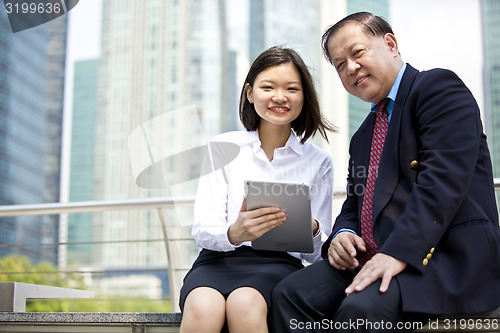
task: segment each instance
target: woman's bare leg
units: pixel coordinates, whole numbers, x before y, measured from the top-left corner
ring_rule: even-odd
[[[254,333],[268,333],[267,319],[268,307],[263,296],[256,289],[249,287],[243,287],[235,290],[228,296],[226,303],[226,315],[229,331],[232,333],[241,333],[245,332]]]
[[[184,306],[182,320],[180,328],[180,333],[191,333],[207,332],[220,333],[226,319],[225,313],[226,309],[226,299],[216,290],[209,287],[198,287],[191,291],[186,298]]]

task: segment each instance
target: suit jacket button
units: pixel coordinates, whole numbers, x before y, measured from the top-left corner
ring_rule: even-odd
[[[417,160],[413,160],[410,164],[411,168],[415,169],[419,167],[419,162]]]
[[[428,255],[427,253],[426,259],[431,259],[432,255],[430,252]]]
[[[428,263],[428,259],[426,258],[424,258],[422,263],[425,267]]]
[[[434,246],[433,248],[430,249],[430,253],[433,254],[435,250]]]

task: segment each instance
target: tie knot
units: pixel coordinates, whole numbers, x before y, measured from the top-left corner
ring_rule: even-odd
[[[390,100],[389,98],[385,98],[376,105],[378,113],[379,112],[386,110],[386,108]]]

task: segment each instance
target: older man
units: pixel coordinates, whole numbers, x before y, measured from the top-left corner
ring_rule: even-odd
[[[350,15],[329,28],[323,36],[323,49],[327,58],[336,69],[344,87],[350,94],[372,103],[372,110],[351,140],[347,196],[329,239],[323,247],[324,260],[292,274],[280,283],[273,292],[272,323],[275,332],[293,331],[298,328],[308,331],[382,332],[412,330],[408,322],[440,314],[481,312],[500,306],[500,232],[492,176],[491,162],[477,104],[469,90],[453,72],[441,69],[419,72],[402,60],[396,39],[389,24],[381,18],[365,12]]]

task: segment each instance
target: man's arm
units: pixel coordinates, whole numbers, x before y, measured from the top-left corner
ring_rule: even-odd
[[[405,112],[415,112],[415,126],[420,144],[420,164],[417,179],[406,202],[404,210],[394,224],[394,229],[380,248],[381,252],[405,262],[423,272],[426,265],[423,260],[432,248],[436,248],[443,235],[459,209],[467,192],[475,170],[479,152],[482,132],[482,126],[477,105],[470,91],[453,72],[445,70],[432,70],[417,77],[406,103]]]

